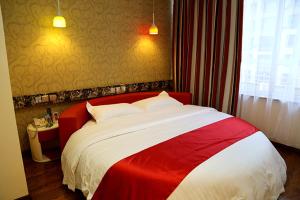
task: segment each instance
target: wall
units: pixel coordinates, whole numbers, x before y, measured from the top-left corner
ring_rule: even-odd
[[[18,198],[27,195],[28,193],[25,176],[21,154],[16,124],[12,99],[12,95],[9,77],[8,65],[7,60],[3,27],[1,9],[0,12],[0,83],[1,87],[0,110],[0,125],[1,129],[0,134],[1,139],[0,142],[0,156],[1,160],[0,171],[0,200],[9,200]]]
[[[104,86],[128,83],[146,82],[160,80],[167,80],[171,78],[171,0],[157,1],[155,6],[156,14],[156,23],[159,28],[159,36],[149,36],[147,32],[152,20],[152,0],[75,0],[61,1],[62,12],[67,22],[67,29],[52,28],[52,19],[56,12],[55,0],[0,0],[2,7],[10,76],[11,76],[12,91],[14,96],[53,92],[57,91]],[[41,114],[46,108],[40,107],[33,110],[28,109],[16,112],[18,127],[22,145],[22,149],[28,149],[28,144],[26,140],[26,126],[33,116]],[[55,107],[56,110],[63,110],[67,105]]]

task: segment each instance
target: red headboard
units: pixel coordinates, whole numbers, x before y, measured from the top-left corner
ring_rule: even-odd
[[[59,127],[60,147],[62,151],[70,136],[77,130],[81,128],[91,117],[86,109],[86,101],[74,105],[62,112],[59,118]],[[88,101],[93,105],[101,105],[119,103],[131,103],[143,99],[155,96],[159,94],[159,92],[141,92],[137,93],[130,93],[111,96],[108,96],[92,99]],[[191,93],[185,93],[169,92],[170,96],[176,99],[184,104],[191,104],[192,97]]]

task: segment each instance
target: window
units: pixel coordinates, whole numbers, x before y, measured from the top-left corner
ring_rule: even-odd
[[[243,44],[241,69],[240,92],[242,94],[259,97],[263,97],[291,102],[300,102],[300,14],[300,0],[244,0]]]

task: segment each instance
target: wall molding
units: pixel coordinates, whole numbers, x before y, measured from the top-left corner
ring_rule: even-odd
[[[69,103],[75,101],[90,99],[104,96],[115,95],[123,93],[139,92],[146,91],[153,91],[166,90],[168,91],[172,89],[172,80],[164,80],[160,81],[148,82],[140,83],[136,83],[119,85],[107,86],[103,87],[89,88],[74,90],[54,92],[50,93],[30,95],[18,96],[13,97],[13,100],[15,109],[18,109],[30,107],[38,105],[48,105],[62,103]]]

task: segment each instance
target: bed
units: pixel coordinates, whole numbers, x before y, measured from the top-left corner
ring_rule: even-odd
[[[63,184],[67,185],[70,190],[80,189],[88,199],[226,199],[276,199],[283,192],[286,179],[286,164],[272,144],[263,133],[251,125],[241,120],[211,108],[191,105],[191,93],[170,92],[169,96],[182,103],[182,106],[166,106],[151,112],[144,112],[112,118],[100,123],[95,122],[87,111],[86,102],[79,103],[64,111],[59,118],[60,144],[62,151],[62,170],[64,174]],[[158,95],[158,92],[140,92],[98,98],[89,101],[92,106],[122,103],[130,103]],[[195,160],[196,156],[191,156],[195,151],[200,151],[201,163]],[[236,135],[231,135],[229,140],[226,135],[229,129],[235,130],[237,126]],[[246,136],[237,139],[247,127],[250,131]],[[217,141],[205,136],[214,133]],[[189,137],[188,143],[183,143],[183,137]],[[195,135],[201,137],[195,140]],[[224,144],[222,149],[220,144]]]

